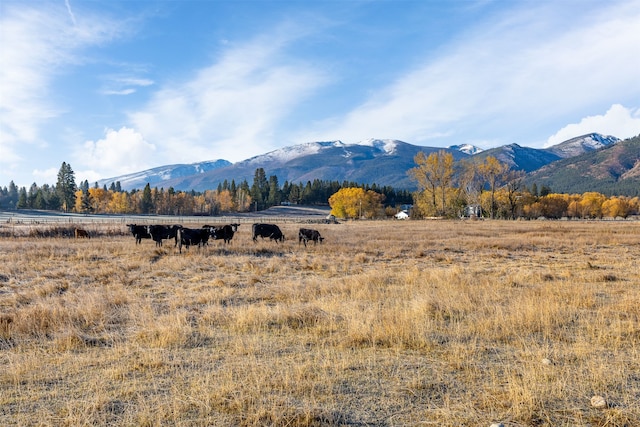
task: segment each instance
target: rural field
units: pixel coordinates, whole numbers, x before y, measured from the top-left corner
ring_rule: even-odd
[[[0,425],[7,426],[326,426],[491,426],[640,426],[640,221],[354,221],[335,224],[278,223],[287,238],[284,243],[251,240],[251,224],[243,223],[229,245],[212,240],[207,247],[178,251],[168,241],[158,249],[150,239],[137,246],[122,221],[89,224],[90,240],[61,237],[60,229],[74,224],[38,224],[0,227]],[[326,239],[322,244],[305,247],[296,240],[298,227],[317,228]],[[601,396],[605,403],[593,407],[592,397]]]

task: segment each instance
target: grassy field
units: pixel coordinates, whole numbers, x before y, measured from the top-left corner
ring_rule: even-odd
[[[149,239],[136,246],[121,224],[93,226],[91,239],[28,236],[48,234],[41,232],[0,238],[0,425],[78,426],[85,425],[142,426],[323,426],[488,426],[499,422],[506,426],[640,426],[640,222],[383,221],[317,225],[326,242],[306,248],[293,239],[300,224],[281,224],[288,241],[252,243],[248,224],[242,225],[230,246],[217,241],[178,254],[171,243],[157,249]],[[605,408],[594,408],[589,401],[595,394],[606,398]]]

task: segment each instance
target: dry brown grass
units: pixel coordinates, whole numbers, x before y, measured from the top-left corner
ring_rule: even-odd
[[[181,255],[169,244],[158,250],[150,240],[136,247],[132,237],[118,236],[117,225],[105,225],[107,232],[94,231],[92,240],[57,237],[8,237],[0,239],[0,425],[53,425],[307,426],[486,425],[499,421],[506,426],[640,426],[640,223],[634,222],[360,222],[318,226],[326,243],[305,248],[293,241],[253,243],[245,226],[228,246],[213,241],[208,248],[192,248]],[[595,393],[607,397],[606,409],[593,409],[588,401]],[[296,235],[297,224],[282,224],[286,236]]]

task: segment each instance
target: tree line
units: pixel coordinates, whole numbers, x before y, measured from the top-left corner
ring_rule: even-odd
[[[143,189],[123,190],[119,181],[100,187],[96,182],[92,187],[86,180],[77,185],[72,167],[64,161],[58,173],[56,186],[32,184],[28,189],[24,187],[18,188],[13,181],[6,187],[0,187],[0,209],[32,209],[87,213],[180,215],[214,215],[226,213],[256,211],[282,204],[327,205],[329,197],[342,188],[361,188],[366,191],[372,191],[382,195],[386,203],[394,205],[412,203],[412,193],[407,190],[397,190],[391,187],[345,181],[341,182],[316,179],[305,183],[292,183],[285,181],[281,186],[276,175],[268,176],[263,168],[257,168],[251,185],[246,179],[239,183],[225,180],[214,189],[201,192],[191,191],[177,191],[171,187],[167,189],[154,187],[147,183]]]
[[[557,194],[544,184],[539,190],[535,182],[529,189],[523,184],[524,172],[511,169],[505,164],[490,156],[480,160],[454,162],[452,154],[442,150],[428,155],[421,152],[414,157],[415,167],[407,172],[418,185],[418,191],[398,190],[391,187],[335,181],[315,180],[304,183],[291,183],[286,181],[281,186],[276,175],[268,176],[263,168],[256,169],[251,186],[246,179],[239,183],[225,180],[214,189],[197,192],[151,187],[149,183],[141,190],[124,191],[118,181],[108,186],[89,185],[86,180],[76,185],[74,171],[65,161],[59,169],[56,186],[32,184],[29,189],[17,187],[12,181],[8,187],[0,188],[0,209],[38,209],[85,213],[180,215],[213,215],[237,212],[257,211],[281,204],[330,205],[334,216],[341,218],[380,218],[393,216],[402,206],[411,205],[410,213],[413,218],[436,217],[481,217],[507,219],[526,218],[581,218],[626,217],[640,214],[640,197],[606,196],[595,191],[582,194]]]
[[[523,184],[524,172],[511,169],[508,165],[491,156],[487,157],[483,160],[474,159],[455,163],[452,154],[443,150],[427,155],[421,152],[414,157],[416,166],[408,171],[412,178],[418,183],[419,189],[414,195],[414,204],[413,217],[453,217],[470,216],[509,219],[524,218],[529,219],[543,217],[555,219],[564,218],[581,218],[626,217],[640,214],[640,197],[614,196],[609,197],[597,192],[588,192],[581,194],[554,194],[550,187],[543,185],[539,190],[534,182],[529,189]]]

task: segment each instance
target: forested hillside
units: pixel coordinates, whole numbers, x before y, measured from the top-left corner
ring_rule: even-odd
[[[565,193],[570,194],[590,192],[597,192],[608,195],[640,196],[640,136],[622,141],[602,149],[575,157],[556,161],[527,175],[524,182],[526,186],[535,183],[539,186],[547,186],[557,193]]]

